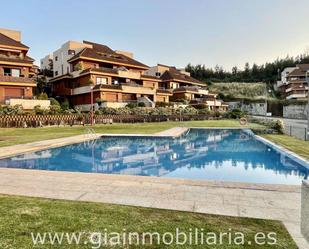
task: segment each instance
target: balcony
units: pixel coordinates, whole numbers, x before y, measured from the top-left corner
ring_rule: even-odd
[[[3,82],[18,83],[29,84],[33,84],[34,87],[36,85],[33,79],[24,77],[16,77],[8,75],[0,75],[0,83]]]
[[[154,95],[156,91],[154,88],[145,87],[142,85],[131,83],[120,83],[122,91],[122,92],[127,93],[147,94]]]
[[[208,95],[209,93],[209,91],[205,88],[200,87],[196,86],[184,86],[177,88],[172,91],[176,93],[183,92],[188,92],[198,94],[204,95]]]

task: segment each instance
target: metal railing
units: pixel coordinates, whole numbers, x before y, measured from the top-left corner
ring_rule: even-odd
[[[293,126],[289,125],[285,125],[285,134],[289,135],[290,136],[294,137],[301,140],[308,141],[308,132],[309,132],[307,128],[305,127]]]

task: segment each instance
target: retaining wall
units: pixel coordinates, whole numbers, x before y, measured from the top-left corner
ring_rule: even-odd
[[[283,117],[287,118],[300,119],[307,119],[307,111],[308,105],[289,105],[287,106],[283,106]]]

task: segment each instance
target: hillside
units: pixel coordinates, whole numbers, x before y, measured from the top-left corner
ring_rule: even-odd
[[[244,99],[242,98],[249,99],[265,99],[266,93],[268,99],[272,97],[267,94],[266,84],[264,83],[236,83],[232,82],[234,83],[214,83],[209,86],[209,91],[215,93],[219,94],[219,97],[226,99]]]

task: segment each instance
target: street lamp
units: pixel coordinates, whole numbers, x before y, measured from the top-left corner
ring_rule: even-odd
[[[308,98],[307,113],[307,117],[308,121],[307,126],[307,140],[309,140],[309,79],[308,77],[309,69],[306,73],[306,80],[308,89],[307,92]],[[306,86],[305,88],[305,93],[306,91]]]
[[[90,116],[91,120],[91,126],[93,126],[94,122],[94,112],[93,108],[94,110],[93,105],[93,86],[89,87],[91,88],[91,114],[90,112],[91,118]]]

